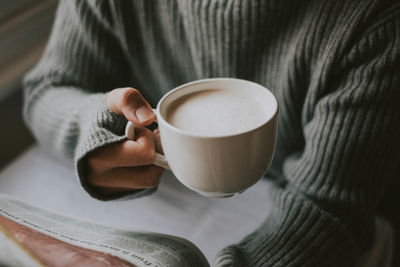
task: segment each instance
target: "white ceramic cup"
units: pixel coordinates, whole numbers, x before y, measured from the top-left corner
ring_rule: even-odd
[[[277,131],[278,103],[272,93],[266,88],[256,83],[244,80],[231,78],[214,78],[195,81],[180,86],[165,94],[159,102],[155,111],[159,127],[161,140],[165,156],[158,153],[154,164],[171,170],[180,182],[189,188],[207,197],[227,197],[243,191],[257,182],[267,170],[273,157],[275,146]],[[177,99],[187,94],[213,88],[228,89],[233,88],[244,90],[260,102],[270,106],[271,113],[265,116],[265,121],[261,126],[238,133],[215,136],[198,135],[186,132],[173,126],[166,121],[166,116],[169,105]],[[134,140],[134,124],[127,122],[126,133],[128,139]]]

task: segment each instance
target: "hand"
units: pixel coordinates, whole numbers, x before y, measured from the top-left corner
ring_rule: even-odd
[[[151,164],[155,161],[156,151],[162,153],[162,149],[158,129],[152,132],[148,129],[143,127],[149,125],[155,120],[155,116],[150,105],[136,89],[130,88],[120,88],[113,90],[107,94],[106,101],[108,108],[114,113],[123,115],[138,126],[135,130],[136,141],[128,140],[98,148],[88,155],[89,174],[88,179],[89,184],[96,187],[99,192],[103,194],[113,194],[131,191],[136,189],[151,188],[157,186],[164,169]]]

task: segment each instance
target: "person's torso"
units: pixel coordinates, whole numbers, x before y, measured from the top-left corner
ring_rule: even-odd
[[[371,7],[372,1],[267,1],[260,0],[252,1],[205,0],[189,1],[160,1],[118,1],[113,8],[120,40],[132,70],[132,86],[139,88],[151,104],[155,105],[163,94],[181,84],[202,78],[219,77],[234,77],[254,81],[268,87],[277,98],[280,109],[278,139],[274,161],[269,172],[270,176],[281,178],[284,161],[288,156],[295,157],[304,149],[304,129],[314,114],[316,101],[330,90],[328,84],[334,82],[335,68],[340,68],[340,59],[350,44],[343,43],[343,40],[350,40],[349,35],[356,35]]]

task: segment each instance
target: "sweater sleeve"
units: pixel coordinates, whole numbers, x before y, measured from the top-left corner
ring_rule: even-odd
[[[262,225],[238,244],[226,248],[217,255],[214,263],[219,266],[355,266],[356,261],[373,244],[375,208],[389,180],[399,178],[400,140],[400,110],[399,106],[400,94],[400,29],[399,20],[392,19],[374,28],[349,47],[326,84],[327,88],[319,89],[309,120],[304,121],[303,128],[305,144],[301,151],[297,151],[286,158],[283,165],[283,172],[286,182],[275,186],[271,191],[272,211]]]
[[[127,121],[124,117],[112,113],[106,106],[104,92],[120,87],[129,86],[130,69],[116,35],[110,10],[105,1],[83,1],[61,0],[57,11],[56,18],[48,44],[40,61],[26,76],[24,82],[24,116],[27,124],[40,144],[47,150],[61,157],[73,160],[79,180],[83,187],[91,196],[103,200],[132,196],[138,197],[150,193],[153,189],[138,190],[133,193],[105,197],[99,193],[87,183],[87,168],[86,157],[88,153],[102,146],[124,140],[124,129]]]

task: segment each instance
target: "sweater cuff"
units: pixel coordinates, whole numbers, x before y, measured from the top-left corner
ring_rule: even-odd
[[[217,254],[214,262],[216,267],[227,266],[304,266],[308,267],[317,266],[353,266],[362,252],[352,237],[351,233],[334,217],[330,214],[316,206],[313,202],[294,193],[275,188],[276,192],[272,194],[276,205],[269,215],[266,221],[254,232],[244,239],[238,244],[227,247]]]
[[[88,183],[88,170],[87,155],[94,150],[104,146],[126,140],[125,134],[124,132],[127,121],[122,115],[118,115],[110,111],[106,104],[105,94],[96,94],[88,97],[87,103],[85,103],[83,110],[80,111],[80,138],[76,148],[74,162],[76,172],[79,182],[89,195],[99,200],[105,201],[118,199],[122,200],[142,197],[150,194],[156,191],[156,188],[151,188],[135,190],[129,192],[114,194],[108,194],[106,195],[101,193]]]

